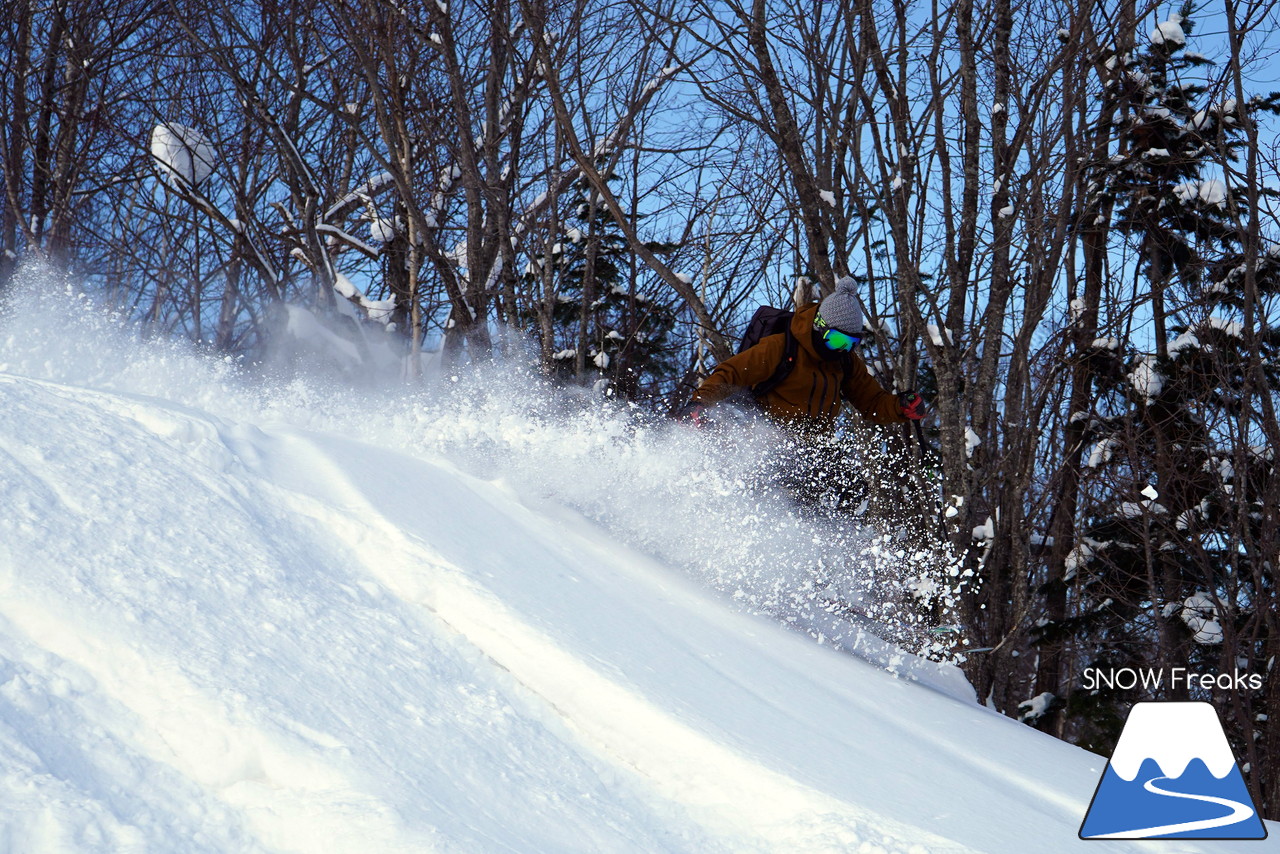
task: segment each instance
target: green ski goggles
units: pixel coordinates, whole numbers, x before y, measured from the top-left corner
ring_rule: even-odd
[[[850,351],[861,342],[863,335],[859,333],[846,333],[828,325],[820,316],[815,316],[815,327],[820,331],[822,340],[827,347],[834,351]]]

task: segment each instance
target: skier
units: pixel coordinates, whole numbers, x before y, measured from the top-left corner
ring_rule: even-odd
[[[752,398],[771,420],[785,427],[797,439],[782,465],[784,486],[801,501],[849,506],[862,492],[862,485],[852,482],[844,451],[835,441],[835,425],[843,400],[847,400],[869,421],[880,424],[908,423],[925,417],[924,399],[912,391],[897,396],[884,389],[871,375],[856,348],[863,338],[863,314],[858,304],[855,280],[845,277],[837,282],[834,292],[819,303],[799,308],[792,317],[788,333],[772,334],[716,366],[676,417],[700,427],[709,420],[709,410],[719,403]]]
[[[884,389],[871,375],[856,349],[863,336],[863,316],[856,297],[856,282],[847,276],[839,281],[834,292],[820,303],[800,308],[791,319],[790,331],[796,340],[794,363],[783,378],[762,394],[757,389],[772,378],[786,355],[786,334],[768,335],[746,350],[720,363],[695,391],[690,402],[679,415],[699,425],[706,418],[708,408],[733,396],[741,397],[744,391],[753,393],[765,413],[779,423],[805,434],[833,434],[842,399],[849,401],[866,419],[879,424],[903,423],[925,417],[923,400],[915,391],[896,396]]]

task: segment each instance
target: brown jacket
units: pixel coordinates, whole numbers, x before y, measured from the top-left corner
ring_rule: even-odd
[[[778,421],[831,431],[839,414],[842,397],[852,403],[865,418],[880,425],[906,421],[896,396],[884,390],[869,373],[864,361],[857,353],[851,354],[852,364],[848,379],[842,383],[844,369],[840,360],[822,358],[816,350],[811,331],[818,306],[814,304],[798,310],[791,323],[791,331],[798,343],[795,366],[785,380],[761,399],[765,412]],[[770,378],[784,355],[785,334],[775,334],[761,339],[755,346],[720,363],[693,394],[693,401],[707,405],[715,404],[742,389],[748,389]]]

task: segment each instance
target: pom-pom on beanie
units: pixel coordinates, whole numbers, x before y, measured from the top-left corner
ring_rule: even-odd
[[[855,280],[850,277],[843,277],[836,282],[835,291],[821,302],[818,314],[827,325],[846,333],[855,334],[863,331],[863,315],[857,300],[857,286]]]

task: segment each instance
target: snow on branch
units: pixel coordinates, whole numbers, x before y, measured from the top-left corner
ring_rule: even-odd
[[[325,212],[323,217],[324,221],[329,221],[355,205],[364,203],[395,183],[393,174],[384,171],[372,177],[359,187],[348,193]]]
[[[164,184],[190,204],[203,211],[241,239],[251,253],[250,260],[271,283],[279,282],[279,274],[274,265],[248,233],[245,224],[224,214],[197,186],[211,176],[217,163],[217,156],[211,141],[197,130],[177,123],[167,122],[154,126],[150,141],[150,151]]]
[[[1135,390],[1142,395],[1147,403],[1151,403],[1163,392],[1165,384],[1165,378],[1148,357],[1143,357],[1128,376]]]
[[[1194,642],[1203,645],[1217,645],[1224,641],[1224,633],[1218,611],[1218,603],[1216,597],[1205,591],[1198,591],[1183,602],[1180,609],[1175,605],[1168,610],[1178,610],[1181,619],[1192,633]]]
[[[354,285],[349,278],[339,271],[335,271],[334,290],[350,305],[359,306],[369,320],[390,329],[395,325],[393,320],[396,307],[396,300],[395,296],[382,300],[372,300],[362,291]]]
[[[1228,336],[1244,339],[1244,328],[1241,323],[1214,316],[1209,318],[1199,326],[1202,329],[1208,328],[1217,330]]]
[[[1102,439],[1095,444],[1085,464],[1086,468],[1095,469],[1111,461],[1116,451],[1122,447],[1122,443],[1117,437],[1111,436]]]
[[[371,259],[379,258],[379,250],[342,229],[327,223],[316,223],[315,232],[325,235],[342,242],[354,248]]]
[[[199,131],[179,123],[161,123],[156,125],[151,134],[150,151],[163,174],[178,179],[189,186],[195,186],[209,177],[216,165],[216,155],[211,141]]]
[[[1185,32],[1182,26],[1183,17],[1176,13],[1171,13],[1166,21],[1159,24],[1150,34],[1150,39],[1153,44],[1158,45],[1184,46],[1187,40]]]
[[[463,174],[462,170],[458,165],[454,165],[448,169],[441,172],[437,189],[433,195],[430,206],[425,218],[427,227],[437,227],[444,216],[444,210],[446,202],[455,182],[461,178]]]
[[[1224,209],[1228,200],[1228,189],[1226,184],[1218,179],[1209,179],[1201,181],[1188,181],[1175,186],[1173,190],[1176,197],[1184,203],[1193,203],[1198,201],[1206,205]]]

